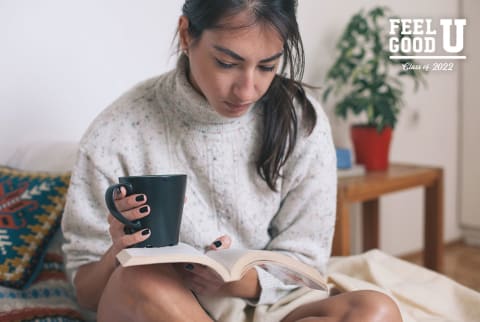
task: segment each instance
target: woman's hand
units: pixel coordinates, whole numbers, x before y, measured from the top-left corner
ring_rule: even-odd
[[[191,289],[194,293],[202,295],[207,295],[228,296],[254,299],[258,298],[260,291],[260,287],[256,270],[255,269],[251,269],[245,274],[241,280],[233,282],[225,283],[216,272],[205,266],[197,264],[182,264],[180,271],[187,287]],[[208,248],[207,251],[212,250],[228,249],[231,244],[231,238],[225,235],[215,240]]]
[[[126,197],[126,189],[122,187],[115,192],[115,204],[118,210],[122,213],[124,217],[131,221],[137,220],[150,214],[150,208],[146,203],[148,198],[143,194],[134,194]],[[148,238],[150,234],[150,229],[144,229],[128,235],[125,231],[125,225],[110,214],[108,215],[109,230],[112,240],[112,251],[114,256],[120,251],[125,248],[140,242]]]
[[[188,264],[180,264],[176,265],[177,271],[182,275],[185,285],[195,293],[203,295],[211,295],[218,294],[220,289],[225,283],[217,273],[204,265],[187,263]],[[231,238],[225,235],[218,238],[206,249],[207,251],[212,250],[228,249],[231,244]]]

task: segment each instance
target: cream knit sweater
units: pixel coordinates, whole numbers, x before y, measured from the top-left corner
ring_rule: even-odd
[[[330,253],[335,217],[336,195],[336,160],[328,121],[321,108],[314,102],[318,116],[317,126],[309,137],[301,128],[294,152],[283,169],[283,176],[278,183],[279,192],[272,192],[256,172],[255,163],[260,146],[262,106],[256,106],[243,117],[235,119],[224,118],[215,112],[203,97],[194,90],[187,80],[184,64],[180,62],[176,69],[159,77],[142,82],[122,96],[98,116],[81,140],[79,153],[72,175],[62,227],[66,241],[63,248],[66,255],[67,269],[71,281],[80,265],[99,260],[111,244],[107,220],[108,212],[104,204],[104,193],[107,187],[117,181],[119,176],[151,174],[184,173],[188,174],[187,200],[184,209],[180,240],[202,249],[223,234],[229,234],[233,240],[232,247],[275,250],[287,253],[323,271]],[[283,283],[262,269],[257,269],[262,290],[258,304],[272,304],[294,287]]]

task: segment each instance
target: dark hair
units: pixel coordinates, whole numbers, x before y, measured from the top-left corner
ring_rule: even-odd
[[[304,55],[303,46],[296,18],[297,0],[185,0],[182,11],[189,21],[189,32],[194,40],[200,39],[203,31],[207,29],[224,28],[233,28],[226,24],[222,25],[220,21],[244,11],[251,13],[252,22],[248,25],[263,23],[274,27],[284,41],[283,56],[283,62],[279,73],[274,78],[269,88],[261,100],[264,112],[263,125],[264,126],[260,153],[256,164],[257,172],[273,191],[277,191],[276,186],[277,179],[281,176],[281,169],[293,151],[297,140],[298,124],[298,118],[294,103],[296,99],[301,107],[302,124],[310,135],[316,123],[316,113],[311,103],[307,98],[301,82],[304,69]],[[234,29],[248,26],[233,26]]]

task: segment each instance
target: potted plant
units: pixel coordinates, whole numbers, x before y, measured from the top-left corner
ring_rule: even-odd
[[[392,131],[396,124],[400,109],[403,104],[403,79],[409,78],[414,81],[416,92],[421,82],[425,83],[424,76],[425,70],[408,67],[421,66],[412,59],[391,60],[388,48],[389,30],[388,7],[375,7],[367,12],[361,11],[351,17],[337,44],[338,57],[327,72],[325,90],[323,96],[323,102],[327,101],[332,94],[339,99],[334,104],[335,114],[345,120],[351,111],[356,115],[363,115],[365,123],[351,125],[351,136],[357,163],[364,164],[367,170],[385,170],[388,166],[388,157]],[[406,56],[404,52],[400,51],[394,55]],[[399,33],[395,36],[401,40],[404,36]]]

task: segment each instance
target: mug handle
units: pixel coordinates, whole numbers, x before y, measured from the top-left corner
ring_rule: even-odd
[[[105,201],[108,209],[112,215],[126,226],[125,228],[130,231],[132,230],[137,231],[141,229],[141,223],[138,221],[131,222],[120,213],[116,207],[114,200],[114,194],[117,189],[124,187],[127,191],[127,195],[132,194],[134,189],[130,183],[119,183],[108,187],[105,193]]]

